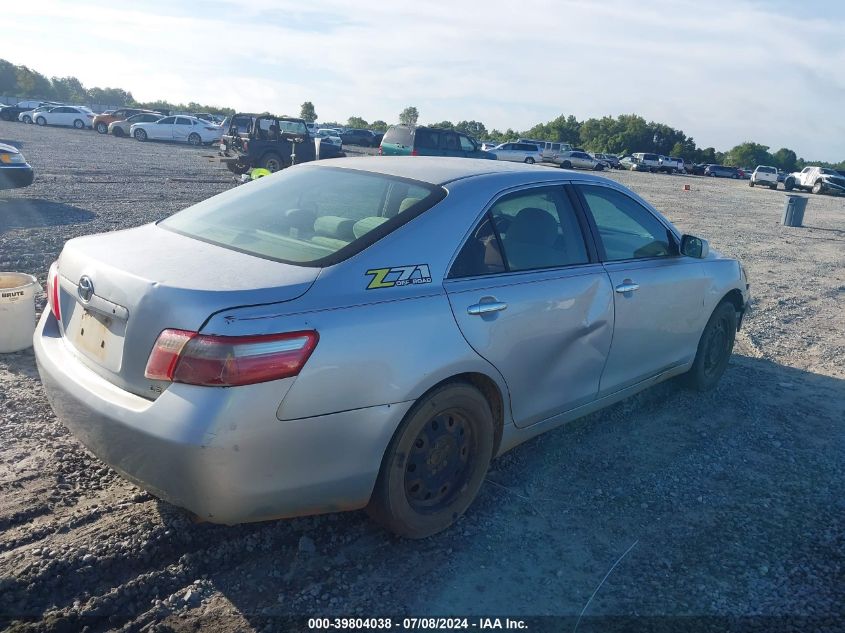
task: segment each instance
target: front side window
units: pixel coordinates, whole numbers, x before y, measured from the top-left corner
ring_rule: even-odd
[[[468,152],[472,152],[476,151],[477,147],[475,143],[465,135],[458,135],[459,140],[460,142],[461,150]]]
[[[426,183],[356,170],[327,167],[309,166],[279,173],[208,199],[162,221],[158,226],[207,242],[267,259],[311,266],[320,266],[338,262],[356,253],[437,203],[446,195],[444,189]]]
[[[635,200],[623,193],[607,187],[583,185],[579,188],[594,219],[608,261],[669,256],[674,254],[669,230],[647,209]]]
[[[505,271],[528,271],[583,264],[589,261],[583,236],[575,211],[562,187],[541,187],[524,190],[503,196],[496,202],[459,252],[449,276],[460,277],[489,274]]]

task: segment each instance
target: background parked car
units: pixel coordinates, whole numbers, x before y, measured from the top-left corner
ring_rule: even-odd
[[[421,156],[443,156],[473,158],[495,158],[492,154],[482,150],[478,142],[467,135],[453,130],[421,126],[396,125],[389,128],[381,142],[379,153],[386,156],[398,156],[402,155]]]
[[[544,162],[545,161],[553,161],[555,155],[559,154],[562,152],[569,151],[573,149],[569,143],[546,141],[541,149]]]
[[[94,129],[101,134],[107,134],[109,131],[109,125],[116,121],[122,121],[136,114],[147,111],[140,108],[123,108],[102,113],[95,116],[92,122]]]
[[[659,158],[659,165],[658,171],[673,174],[685,171],[684,166],[684,161],[682,158],[674,157],[661,156]]]
[[[5,189],[25,187],[33,183],[34,173],[32,168],[26,161],[22,153],[15,147],[11,145],[0,143],[0,189]]]
[[[277,117],[270,115],[260,115],[236,114],[232,118],[220,141],[220,159],[230,171],[236,174],[245,174],[251,169],[257,167],[275,172],[295,164],[317,160],[316,147],[303,119],[290,117]],[[321,150],[321,157],[327,157]]]
[[[130,126],[130,134],[138,141],[154,140],[185,142],[197,146],[204,144],[209,144],[220,140],[222,133],[220,126],[190,116],[171,116],[162,118],[154,122],[145,122],[135,123]]]
[[[484,151],[489,151],[498,146],[501,143],[494,141],[485,141],[483,142],[482,142],[480,147]]]
[[[188,116],[191,116],[217,125],[221,125],[226,118],[221,115],[217,115],[209,113],[192,113]]]
[[[128,117],[127,119],[115,121],[109,124],[108,129],[108,133],[118,137],[122,137],[129,136],[131,125],[135,123],[141,123],[154,122],[164,117],[160,113],[151,111],[149,112],[142,112]]]
[[[553,160],[562,168],[569,169],[574,168],[600,171],[605,168],[604,163],[596,159],[587,153],[582,151],[573,150],[561,153]]]
[[[542,153],[537,145],[533,143],[505,142],[489,151],[495,156],[497,160],[503,160],[515,162],[522,162],[530,164],[539,163],[543,160]]]
[[[765,166],[761,165],[757,166],[750,178],[748,186],[753,187],[756,185],[765,185],[772,189],[777,189],[778,180],[777,177],[777,168],[770,166]]]
[[[379,140],[374,132],[365,129],[353,128],[354,129],[349,129],[341,133],[342,142],[345,144],[369,147],[375,147],[379,145]]]
[[[659,155],[654,153],[634,153],[633,156],[639,166],[645,168],[652,173],[656,173],[661,167]]]
[[[18,116],[18,120],[23,123],[30,124],[34,123],[34,119],[38,112],[43,112],[48,111],[59,106],[52,104],[46,104],[38,107],[32,110],[21,112]]]
[[[601,162],[605,165],[605,168],[621,169],[620,159],[616,155],[603,153],[595,153],[591,155],[597,160]]]
[[[49,125],[64,126],[70,126],[79,129],[91,128],[95,114],[87,106],[59,106],[50,110],[41,112],[35,115],[35,123],[41,126]]]
[[[14,105],[0,106],[0,119],[7,121],[13,121],[18,120],[18,115],[23,112],[33,110],[39,106],[48,105],[56,106],[64,104],[58,102],[39,100],[23,100]]]
[[[738,170],[734,167],[712,164],[705,167],[704,175],[712,177],[720,177],[738,179],[739,175]]]

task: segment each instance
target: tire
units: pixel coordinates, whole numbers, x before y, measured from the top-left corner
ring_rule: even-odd
[[[770,185],[770,189],[775,190],[777,190],[778,186],[777,183],[775,183]]]
[[[812,189],[812,193],[818,195],[820,195],[823,191],[823,184],[821,180],[817,180],[813,185]]]
[[[604,166],[601,164],[597,164],[594,168],[595,171],[602,171],[604,170]]]
[[[26,124],[32,124],[32,118],[28,115],[27,115],[23,117],[23,122]]]
[[[437,388],[421,398],[408,413],[394,435],[386,451],[372,497],[367,509],[371,517],[387,529],[401,536],[414,539],[425,538],[446,529],[465,512],[475,498],[484,480],[493,452],[495,428],[489,403],[477,389],[465,383],[450,383]]]
[[[533,165],[535,162],[535,160],[531,157],[526,157],[524,161],[526,164]]]
[[[259,166],[273,173],[279,171],[285,167],[284,163],[277,153],[269,153],[262,157]]]
[[[98,122],[96,127],[96,131],[101,134],[107,134],[108,132],[108,125],[103,122]]]
[[[5,112],[0,112],[0,118],[4,121],[11,121],[11,115]]]
[[[46,120],[44,117],[40,116],[36,118],[36,121],[37,125],[41,126],[45,126],[46,124]]]
[[[702,392],[713,389],[719,381],[729,362],[735,340],[737,325],[737,317],[735,307],[730,301],[724,300],[715,309],[703,331],[697,350],[696,356],[692,367],[686,375],[687,386]]]
[[[567,169],[571,169],[572,167],[572,165],[570,161],[566,160],[561,163],[561,168]]]
[[[124,133],[122,128],[118,126],[115,126],[112,131],[112,133],[114,136],[119,138],[124,136]]]
[[[200,135],[196,133],[192,133],[187,137],[187,142],[191,145],[196,147],[202,145],[202,140]]]
[[[142,129],[136,129],[133,134],[134,138],[139,141],[146,141],[148,137],[147,133]]]
[[[793,190],[794,186],[794,179],[786,179],[784,182],[784,190],[789,191]]]
[[[753,188],[755,185],[754,181],[753,180],[749,180],[749,186]]]
[[[85,127],[85,122],[80,119],[75,119],[73,123],[73,127],[76,129],[84,129]]]

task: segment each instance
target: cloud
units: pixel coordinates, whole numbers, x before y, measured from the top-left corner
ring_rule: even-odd
[[[724,149],[749,138],[776,148],[787,145],[807,157],[842,160],[844,129],[838,110],[845,88],[845,12],[828,3],[824,11],[811,11],[806,4],[718,0],[702,3],[689,0],[640,3],[618,0],[600,2],[535,0],[518,3],[502,0],[441,3],[324,0],[310,3],[288,0],[219,0],[203,3],[201,10],[160,0],[141,0],[126,6],[44,0],[39,15],[17,2],[3,11],[16,27],[4,33],[4,48],[15,63],[24,63],[49,75],[76,75],[87,85],[126,87],[139,99],[162,98],[227,105],[249,111],[298,112],[301,102],[311,100],[323,120],[344,120],[351,114],[394,122],[405,105],[417,105],[423,121],[476,119],[490,127],[522,129],[564,113],[583,118],[632,112],[681,128],[701,145]],[[11,53],[25,50],[23,60]]]

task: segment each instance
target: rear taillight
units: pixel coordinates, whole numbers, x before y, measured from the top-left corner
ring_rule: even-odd
[[[61,309],[59,299],[59,286],[58,263],[57,261],[50,266],[47,279],[46,289],[48,304],[53,315],[58,321],[61,321]]]
[[[378,151],[378,155],[383,155],[383,150],[381,146],[379,146]]]
[[[211,131],[215,131],[219,128],[211,127],[205,127],[206,130]]]
[[[313,351],[319,339],[317,331],[301,331],[278,334],[251,336],[225,336],[203,335],[191,331],[167,329],[160,334],[153,348],[145,370],[145,376],[150,379],[208,386],[233,386],[259,383],[298,375]]]
[[[411,156],[418,156],[419,154],[417,149],[415,148],[414,148],[411,153]]]

